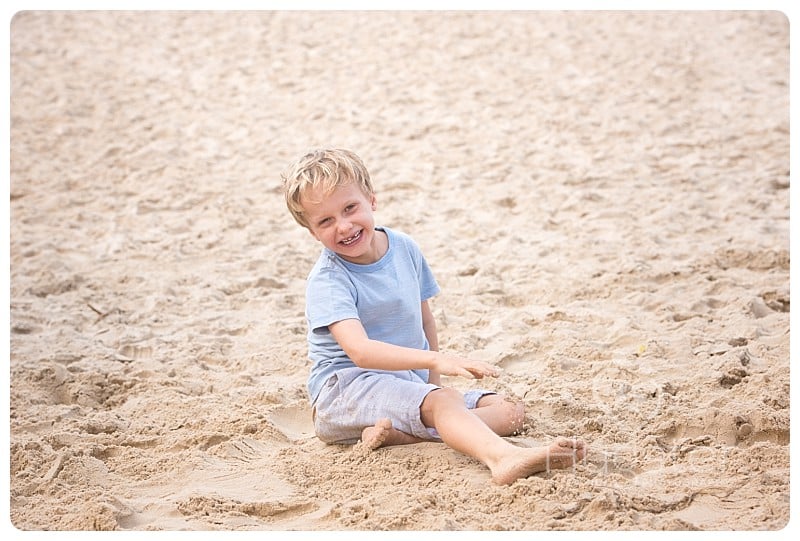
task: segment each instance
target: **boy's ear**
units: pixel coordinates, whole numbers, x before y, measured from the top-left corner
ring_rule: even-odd
[[[376,211],[377,209],[377,199],[375,194],[373,193],[371,197],[371,205],[372,211]]]

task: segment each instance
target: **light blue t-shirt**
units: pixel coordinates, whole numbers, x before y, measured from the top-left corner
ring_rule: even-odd
[[[308,341],[309,357],[312,362],[308,385],[311,402],[315,401],[325,381],[337,370],[355,366],[329,331],[328,325],[347,319],[359,319],[370,339],[412,348],[427,350],[429,345],[422,326],[421,303],[439,293],[440,289],[419,247],[410,236],[385,228],[377,228],[388,235],[388,249],[381,259],[374,263],[366,265],[354,264],[343,259],[326,247],[308,276],[306,292],[306,316],[308,324]],[[414,370],[424,381],[428,380],[428,370]]]

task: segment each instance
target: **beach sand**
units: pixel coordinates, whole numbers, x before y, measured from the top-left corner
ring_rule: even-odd
[[[11,20],[10,331],[10,523],[21,530],[779,530],[789,522],[789,22],[780,12],[66,12],[20,12]],[[524,430],[509,440],[523,447],[561,435],[586,439],[592,451],[575,469],[540,473],[509,486],[493,486],[484,465],[435,442],[363,452],[359,448],[325,445],[314,436],[306,390],[304,282],[321,246],[292,220],[283,201],[278,173],[291,161],[319,145],[350,148],[363,157],[377,189],[377,222],[413,235],[425,253],[443,290],[432,302],[442,349],[493,362],[504,370],[496,380],[447,379],[460,390],[479,384],[516,397],[527,406]]]

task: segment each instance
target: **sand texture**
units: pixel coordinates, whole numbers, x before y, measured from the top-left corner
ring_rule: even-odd
[[[780,12],[20,12],[11,22],[10,329],[10,520],[18,529],[221,530],[779,530],[789,522],[789,22]],[[318,145],[350,148],[362,156],[377,186],[377,223],[409,233],[419,242],[443,290],[432,302],[443,349],[496,363],[503,375],[482,384],[525,401],[525,429],[510,441],[528,447],[560,435],[582,437],[592,446],[588,459],[573,470],[539,473],[505,488],[491,485],[484,465],[435,442],[376,450],[324,445],[313,435],[306,389],[304,282],[321,246],[292,220],[283,202],[278,174],[293,159]],[[448,384],[466,390],[477,382],[450,377]]]

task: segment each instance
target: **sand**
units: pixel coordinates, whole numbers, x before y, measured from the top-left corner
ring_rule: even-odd
[[[789,22],[780,12],[168,12],[21,12],[11,20],[10,331],[10,523],[23,530],[781,530],[789,522]],[[432,302],[443,349],[490,361],[503,369],[501,377],[480,383],[525,402],[525,429],[509,441],[526,447],[563,435],[583,437],[592,448],[588,459],[573,469],[540,473],[507,487],[493,486],[483,465],[436,442],[376,450],[324,445],[313,434],[306,391],[304,280],[321,247],[291,219],[282,200],[278,174],[292,159],[317,146],[348,147],[363,156],[378,191],[377,222],[413,235],[428,258],[443,291]],[[447,384],[466,390],[478,382],[448,377]]]

